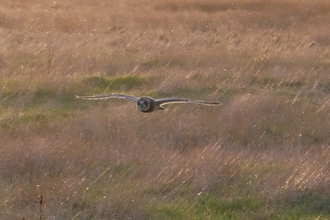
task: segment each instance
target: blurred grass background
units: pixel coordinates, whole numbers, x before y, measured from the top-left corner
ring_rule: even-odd
[[[105,1],[77,0],[64,1],[18,0],[2,0],[0,4],[0,180],[0,219],[269,219],[330,219],[330,74],[330,31],[326,25],[330,20],[330,3],[324,0],[289,0],[271,1],[249,0],[184,0],[179,2],[172,0]],[[115,92],[138,96],[147,95],[154,97],[176,96],[222,102],[220,108],[191,105],[170,105],[166,110],[149,114],[140,113],[133,102],[122,100],[92,101],[76,100],[74,95],[88,95]],[[43,195],[42,206],[39,200]]]

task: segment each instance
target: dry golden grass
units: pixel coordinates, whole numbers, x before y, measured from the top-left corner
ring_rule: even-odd
[[[140,0],[136,1],[74,0],[69,1],[3,0],[0,6],[0,154],[0,219],[273,219],[330,219],[330,74],[330,31],[325,27],[330,21],[330,4],[325,0],[311,1],[286,0],[276,1],[246,0],[206,0],[162,1]],[[164,111],[147,114],[138,113],[135,104],[124,100],[94,101],[75,100],[74,95],[103,93],[124,92],[134,95],[177,96],[220,101],[221,107],[210,107],[191,105],[172,105]],[[40,195],[44,200],[40,211]]]

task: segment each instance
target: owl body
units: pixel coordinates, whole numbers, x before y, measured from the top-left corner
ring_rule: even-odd
[[[209,102],[198,100],[182,98],[170,97],[169,98],[153,99],[154,98],[144,96],[139,98],[132,96],[121,94],[101,94],[103,95],[87,96],[76,96],[76,98],[78,98],[90,100],[94,100],[107,99],[116,98],[127,99],[135,101],[137,106],[138,110],[144,113],[148,113],[153,112],[157,110],[162,110],[166,109],[162,106],[164,105],[174,103],[191,103],[212,106],[220,105],[220,103],[216,102]]]

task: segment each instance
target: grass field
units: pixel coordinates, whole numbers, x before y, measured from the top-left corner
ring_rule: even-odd
[[[133,1],[97,0],[2,0],[0,6],[0,219],[197,219],[330,219],[330,28],[330,3],[326,0],[137,0]],[[221,102],[221,106],[213,107],[188,104],[167,106],[167,110],[146,114],[139,112],[133,102],[123,100],[89,101],[75,99],[75,95],[89,95],[103,93],[125,93],[130,95],[160,97],[175,96]]]

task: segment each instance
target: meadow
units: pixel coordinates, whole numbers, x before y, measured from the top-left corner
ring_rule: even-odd
[[[330,219],[330,28],[330,3],[326,0],[120,0],[0,0],[0,219],[181,219],[298,219],[313,220]],[[75,95],[93,95],[103,93],[122,93],[138,96],[146,95],[157,98],[174,96],[221,102],[220,106],[213,107],[189,104],[175,104],[167,106],[166,110],[147,114],[140,113],[134,103],[126,100],[90,101],[75,99]]]

